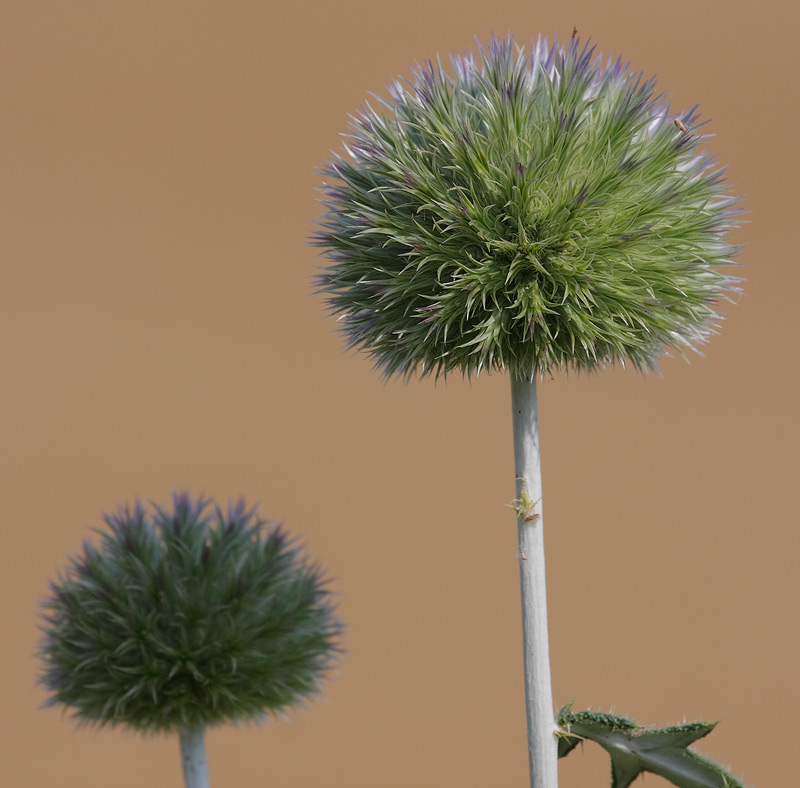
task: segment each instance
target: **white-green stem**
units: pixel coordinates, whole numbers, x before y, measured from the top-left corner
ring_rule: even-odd
[[[557,744],[550,671],[546,597],[541,471],[538,430],[538,412],[535,380],[520,380],[511,374],[513,432],[517,498],[519,562],[522,609],[523,648],[531,788],[557,788]]]
[[[209,788],[209,781],[204,739],[205,728],[180,729],[180,745],[185,788]]]

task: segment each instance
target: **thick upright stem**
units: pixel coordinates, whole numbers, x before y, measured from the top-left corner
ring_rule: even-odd
[[[180,745],[185,787],[190,788],[209,788],[209,781],[204,739],[205,730],[201,727],[191,729],[180,729]]]
[[[530,788],[557,788],[557,745],[550,672],[547,617],[543,528],[541,471],[537,420],[538,412],[535,381],[519,380],[511,373],[513,431],[517,497],[519,560],[522,606],[523,650],[529,750]]]

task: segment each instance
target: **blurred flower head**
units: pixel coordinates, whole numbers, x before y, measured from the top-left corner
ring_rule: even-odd
[[[337,655],[341,625],[335,617],[325,579],[281,527],[262,520],[240,500],[224,513],[204,500],[176,494],[171,511],[134,505],[104,518],[111,531],[103,531],[99,548],[88,542],[54,584],[44,606],[44,635],[39,651],[44,666],[39,680],[49,692],[49,704],[64,704],[80,721],[100,725],[125,725],[143,732],[166,732],[233,721],[259,719],[269,713],[279,713],[315,694]]]
[[[315,240],[331,260],[317,281],[350,346],[367,350],[385,375],[444,375],[456,369],[468,375],[484,369],[509,369],[516,375],[529,378],[562,369],[592,370],[616,363],[652,369],[665,351],[695,347],[706,340],[718,321],[717,304],[737,290],[737,279],[721,271],[737,251],[727,235],[736,222],[738,202],[725,183],[722,171],[702,149],[697,110],[674,114],[651,80],[631,72],[619,58],[606,60],[575,38],[561,46],[540,40],[527,52],[508,38],[491,40],[475,54],[453,57],[450,73],[438,62],[416,67],[411,82],[393,81],[378,109],[367,104],[353,120],[344,149],[325,167],[324,216]]]

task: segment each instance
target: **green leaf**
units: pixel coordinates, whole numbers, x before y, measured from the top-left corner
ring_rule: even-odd
[[[697,722],[657,729],[645,728],[630,720],[605,713],[585,711],[574,713],[569,704],[560,710],[557,720],[560,728],[558,751],[559,757],[564,757],[575,748],[581,740],[590,739],[603,746],[610,755],[612,771],[612,788],[627,788],[641,774],[648,772],[661,776],[680,788],[745,788],[745,786],[720,766],[688,749],[689,745],[711,732],[717,724]]]

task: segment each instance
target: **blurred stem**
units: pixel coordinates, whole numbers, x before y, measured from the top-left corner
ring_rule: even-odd
[[[204,743],[205,729],[201,728],[181,728],[180,733],[180,745],[185,788],[209,788],[208,770]]]
[[[512,371],[511,378],[513,431],[517,501],[520,582],[521,588],[524,668],[529,750],[530,788],[557,788],[557,743],[551,683],[547,618],[543,528],[541,471],[538,430],[538,411],[535,381],[519,380]]]

